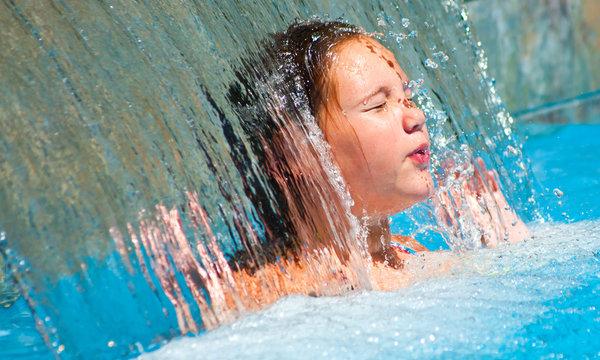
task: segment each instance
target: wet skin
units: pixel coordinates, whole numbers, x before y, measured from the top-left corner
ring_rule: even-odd
[[[353,212],[360,217],[366,215],[373,220],[379,220],[405,209],[427,198],[433,190],[433,184],[429,169],[429,141],[424,113],[413,104],[408,78],[391,53],[375,40],[365,36],[343,43],[335,54],[330,69],[329,86],[334,87],[332,94],[336,94],[336,99],[327,99],[318,115],[331,150],[355,202]]]

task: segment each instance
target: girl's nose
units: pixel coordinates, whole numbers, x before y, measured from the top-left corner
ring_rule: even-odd
[[[421,131],[425,123],[425,115],[423,111],[414,105],[413,107],[403,109],[403,127],[405,132],[409,134],[419,131]]]

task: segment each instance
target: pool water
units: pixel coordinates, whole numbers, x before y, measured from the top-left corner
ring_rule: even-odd
[[[600,358],[600,227],[598,199],[600,194],[600,125],[544,125],[525,126],[521,131],[527,139],[524,150],[531,159],[533,170],[541,185],[541,205],[555,221],[531,225],[534,239],[494,250],[484,249],[460,255],[452,271],[443,275],[422,280],[407,288],[392,292],[367,291],[339,297],[312,298],[300,296],[287,297],[260,313],[251,314],[236,322],[200,336],[176,339],[156,351],[142,355],[141,359],[255,358],[259,359],[306,358],[358,359],[371,358],[460,358],[472,356],[502,358]]]
[[[248,314],[237,322],[197,336],[174,339],[153,352],[142,354],[141,359],[174,359],[247,358],[268,359],[291,358],[460,358],[472,356],[502,358],[600,358],[600,235],[600,208],[596,199],[600,198],[600,125],[529,125],[521,129],[522,137],[526,139],[524,148],[543,194],[538,200],[554,221],[532,225],[533,240],[493,250],[484,249],[459,255],[453,270],[443,275],[421,280],[407,288],[392,292],[364,291],[343,296],[315,298],[290,295],[261,312]],[[49,359],[53,357],[45,347],[24,301],[20,299],[15,305],[0,310],[0,359]],[[558,188],[563,195],[559,198],[553,192]]]
[[[600,208],[598,201],[600,194],[600,125],[594,124],[573,124],[569,125],[537,124],[532,124],[522,128],[521,132],[528,138],[524,142],[524,150],[531,162],[532,169],[544,192],[544,198],[540,199],[544,204],[544,209],[555,221],[575,221],[600,218]],[[554,189],[558,189],[563,194],[559,200],[554,194]]]

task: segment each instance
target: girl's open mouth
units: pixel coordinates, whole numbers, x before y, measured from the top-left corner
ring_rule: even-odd
[[[429,162],[430,157],[429,148],[428,144],[425,144],[421,145],[411,153],[407,156],[411,159],[416,162],[420,164],[428,164]]]

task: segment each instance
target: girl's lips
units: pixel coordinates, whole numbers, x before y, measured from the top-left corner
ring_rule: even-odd
[[[422,144],[407,156],[414,161],[419,164],[428,164],[430,159],[429,147],[428,144]]]

